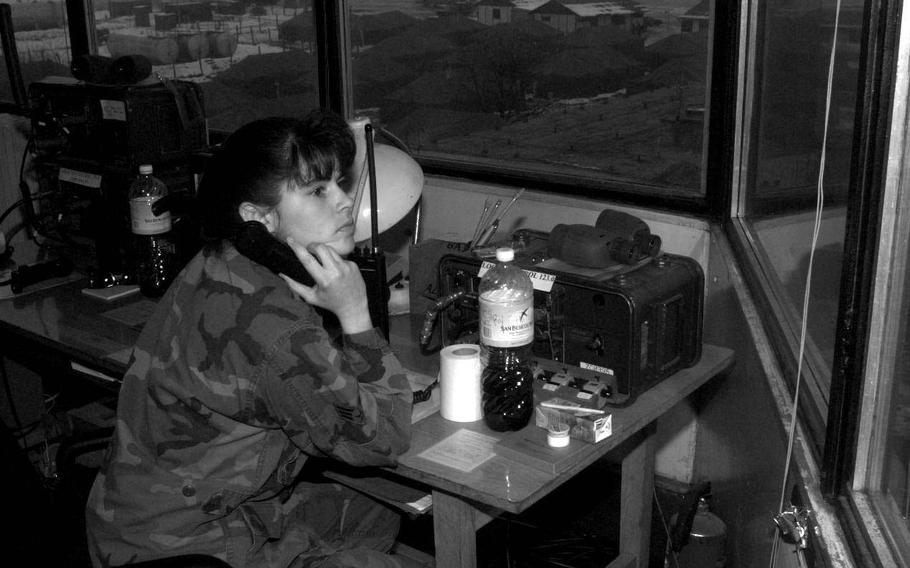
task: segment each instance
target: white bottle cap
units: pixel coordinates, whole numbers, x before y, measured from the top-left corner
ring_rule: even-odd
[[[149,164],[143,164],[139,166],[139,173],[143,175],[148,175],[153,173],[153,166]]]
[[[496,248],[496,260],[500,262],[510,262],[514,260],[514,250],[509,247]]]

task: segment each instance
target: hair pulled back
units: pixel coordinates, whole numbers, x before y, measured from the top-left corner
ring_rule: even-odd
[[[325,110],[314,110],[301,119],[286,117],[272,117],[259,119],[242,126],[232,133],[214,155],[207,165],[197,193],[200,215],[202,241],[205,246],[215,246],[227,239],[231,239],[243,222],[238,207],[245,201],[269,209],[280,203],[282,187],[288,183],[304,185],[317,181],[331,179],[335,171],[346,172],[352,164],[356,150],[353,134],[344,119],[336,113]]]

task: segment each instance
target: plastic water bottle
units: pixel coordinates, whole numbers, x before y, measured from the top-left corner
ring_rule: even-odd
[[[152,210],[153,204],[168,193],[167,186],[159,179],[153,176],[153,166],[145,164],[139,166],[139,174],[130,186],[129,196],[132,232],[134,236],[134,249],[137,277],[141,292],[148,297],[158,297],[164,294],[174,275],[176,263],[176,252],[171,233],[172,224],[170,211],[165,211],[156,216]]]
[[[528,423],[533,413],[533,379],[531,365],[531,354],[534,332],[533,285],[528,275],[521,269],[513,264],[514,252],[512,248],[499,248],[496,252],[497,264],[482,276],[479,286],[480,341],[486,351],[487,361],[482,380],[482,403],[484,420],[491,429],[498,431],[519,430]]]

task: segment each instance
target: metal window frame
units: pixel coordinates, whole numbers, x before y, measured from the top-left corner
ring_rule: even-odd
[[[881,105],[889,104],[890,112],[886,134],[880,210],[878,247],[870,291],[874,299],[869,313],[865,363],[862,373],[861,392],[853,413],[859,417],[852,447],[856,448],[850,479],[841,471],[845,507],[856,519],[877,519],[883,539],[868,540],[867,546],[879,564],[910,565],[910,531],[900,513],[892,510],[887,500],[880,495],[888,423],[886,419],[895,368],[894,355],[899,347],[901,315],[910,281],[910,179],[910,57],[910,27],[905,26],[899,31],[889,27],[883,31],[895,35],[892,42],[882,41],[883,48],[894,54],[893,95]],[[910,2],[900,7],[892,5],[883,15],[891,21],[910,21]],[[848,431],[843,434],[845,438],[853,433]],[[891,68],[883,63],[886,72]]]
[[[888,141],[897,62],[895,53],[900,25],[901,0],[871,0],[865,5],[859,76],[853,161],[851,168],[850,190],[835,344],[835,352],[822,466],[822,490],[829,496],[842,495],[851,483],[856,452],[857,431],[862,393],[862,376],[865,363],[875,278],[875,264],[878,248],[886,167],[888,163]]]

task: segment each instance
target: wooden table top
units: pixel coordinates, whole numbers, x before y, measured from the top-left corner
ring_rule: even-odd
[[[494,439],[493,450],[500,444],[534,453],[536,448],[551,452],[546,443],[546,431],[532,422],[519,432],[497,433],[486,427],[482,420],[474,423],[458,423],[445,420],[437,413],[414,425],[411,449],[400,458],[395,474],[427,484],[435,488],[500,510],[516,513],[523,511],[583,469],[635,436],[672,407],[708,381],[728,368],[733,361],[733,352],[727,348],[704,344],[701,359],[695,366],[680,371],[641,394],[634,403],[622,408],[605,408],[612,416],[612,436],[595,444],[572,438],[564,462],[557,473],[529,465],[533,460],[515,459],[515,451],[498,453],[467,472],[420,455],[435,445],[462,430]]]

